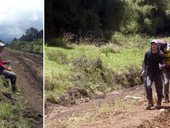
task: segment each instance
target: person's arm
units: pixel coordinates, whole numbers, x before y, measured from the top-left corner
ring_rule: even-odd
[[[5,70],[11,71],[11,70],[7,68],[7,67],[2,64],[4,63],[0,63],[0,68],[4,69]]]
[[[8,64],[10,62],[6,61],[2,61],[2,64]]]
[[[148,65],[148,52],[146,52],[144,58],[144,60],[143,65],[142,65],[144,70],[146,70],[146,69]]]
[[[140,72],[140,76],[144,76],[145,72],[146,74],[147,61],[147,53],[145,53],[144,59],[142,63],[142,70]]]

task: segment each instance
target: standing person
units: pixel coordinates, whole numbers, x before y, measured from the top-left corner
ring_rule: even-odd
[[[163,97],[162,90],[163,86],[162,77],[162,70],[165,65],[163,51],[162,53],[159,49],[157,40],[152,40],[151,42],[151,46],[150,50],[145,53],[144,62],[144,67],[146,74],[145,84],[146,96],[148,100],[148,105],[147,103],[146,109],[150,109],[154,106],[152,92],[152,86],[153,82],[155,83],[156,91],[158,99],[157,102],[156,108],[160,108],[161,106],[161,102]]]
[[[10,68],[6,66],[6,64],[10,64],[12,62],[10,60],[6,61],[3,61],[0,57],[0,74],[5,76],[5,77],[10,79],[12,87],[12,92],[15,93],[17,92],[18,94],[16,86],[16,75],[12,70],[11,68],[10,70]],[[2,53],[5,46],[5,44],[1,42],[0,43],[0,55]]]
[[[163,76],[164,87],[163,91],[164,93],[164,98],[165,98],[163,102],[166,103],[170,102],[169,101],[169,87],[170,73],[170,44],[169,44],[162,38],[158,39],[157,40],[160,46],[161,51],[165,52],[164,53],[164,54],[166,65],[164,69]]]

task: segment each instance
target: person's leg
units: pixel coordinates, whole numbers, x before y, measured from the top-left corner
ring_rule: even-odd
[[[165,80],[164,81],[164,92],[165,102],[164,100],[165,103],[169,102],[169,82],[170,76],[170,72],[165,71],[164,76]]]
[[[165,97],[168,103],[169,101],[169,87],[170,75],[170,71],[167,72],[168,79],[168,83],[166,89],[166,97]]]
[[[162,98],[164,97],[162,92],[163,88],[162,76],[161,72],[160,74],[156,74],[155,79],[154,77],[155,86],[157,94],[158,99],[157,103],[157,107],[158,109],[161,105]]]
[[[146,96],[148,100],[148,104],[146,108],[146,109],[150,109],[153,105],[152,91],[152,85],[153,81],[152,81],[150,76],[148,75],[147,75],[145,80],[145,84]]]
[[[5,70],[1,73],[5,76],[5,77],[10,79],[12,87],[12,91],[15,92],[16,92],[17,88],[16,87],[16,74],[14,72]]]

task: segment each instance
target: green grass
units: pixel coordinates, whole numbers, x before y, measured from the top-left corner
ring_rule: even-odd
[[[122,71],[127,69],[127,66],[132,66],[136,65],[140,68],[145,50],[140,50],[135,48],[133,49],[121,49],[121,50],[117,52],[110,50],[111,45],[110,44],[108,48],[102,47],[98,47],[91,45],[76,45],[71,47],[73,48],[71,49],[66,49],[58,47],[49,47],[45,46],[45,68],[46,88],[53,88],[51,89],[46,89],[46,99],[51,99],[49,100],[55,101],[57,100],[59,95],[65,92],[69,87],[74,87],[76,83],[77,84],[83,88],[89,89],[98,93],[97,89],[102,90],[108,90],[106,91],[113,90],[106,86],[105,87],[105,83],[99,80],[101,76],[99,76],[97,72],[97,74],[91,73],[96,71],[89,64],[86,68],[89,70],[89,77],[87,80],[85,76],[82,80],[77,83],[70,81],[69,78],[75,74],[78,76],[82,72],[77,72],[77,68],[74,64],[77,59],[84,58],[82,59],[86,58],[88,59],[90,63],[92,60],[101,60],[103,65],[111,71],[119,73],[122,73]],[[62,63],[63,55],[66,62],[67,63]],[[113,87],[116,88],[120,88],[118,87]]]
[[[79,45],[70,50],[57,47],[47,47],[46,45],[45,50],[46,55],[45,61],[46,65],[45,70],[46,68],[46,74],[44,74],[48,77],[51,73],[63,74],[67,74],[70,70],[71,63],[73,60],[82,56],[85,56],[90,59],[96,59],[100,58],[108,67],[114,70],[124,69],[127,66],[133,64],[141,64],[142,58],[143,60],[144,52],[147,50],[131,49],[124,49],[117,53],[113,53],[109,52],[108,53],[102,52],[102,48],[96,47],[97,46],[85,45]],[[69,64],[67,65],[62,64],[58,64],[57,61],[49,61],[48,58],[48,54],[50,51],[57,52],[61,52],[66,55],[69,61]],[[57,55],[56,58],[57,60]],[[63,70],[64,69],[66,70]]]
[[[30,105],[28,103],[22,95],[17,95],[12,93],[11,88],[11,87],[7,81],[4,81],[4,79],[1,75],[0,77],[0,87],[1,85],[0,92],[0,97],[1,101],[0,106],[0,127],[5,128],[30,128],[31,126],[31,120],[33,120],[32,118],[28,118],[24,117],[24,113],[28,108],[29,110]],[[5,84],[6,86],[3,85]]]
[[[0,117],[2,119],[6,119],[11,115],[12,109],[11,104],[9,103],[0,103],[0,114],[1,112]]]
[[[143,59],[143,55],[145,50],[131,49],[125,49],[118,53],[108,53],[107,55],[103,54],[100,54],[100,57],[103,62],[105,62],[105,63],[109,68],[114,70],[117,71],[123,69],[127,68],[126,67],[126,66],[131,65],[140,65]]]

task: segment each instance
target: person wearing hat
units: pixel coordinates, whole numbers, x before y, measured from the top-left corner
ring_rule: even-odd
[[[152,40],[151,42],[151,46],[149,50],[145,53],[144,60],[144,69],[146,73],[145,84],[146,95],[148,102],[146,109],[150,109],[154,106],[152,92],[152,85],[154,81],[155,85],[155,86],[158,99],[157,102],[156,108],[160,108],[163,96],[162,91],[163,87],[162,76],[162,70],[165,65],[165,62],[163,52],[159,50],[159,48],[157,40]]]
[[[16,83],[16,75],[12,70],[12,69],[5,65],[12,63],[11,62],[11,60],[5,61],[3,61],[0,57],[0,74],[5,76],[5,78],[9,78],[11,82],[12,88],[12,92],[15,93],[17,92]],[[0,43],[0,54],[1,54],[5,46],[5,44],[1,42]]]

